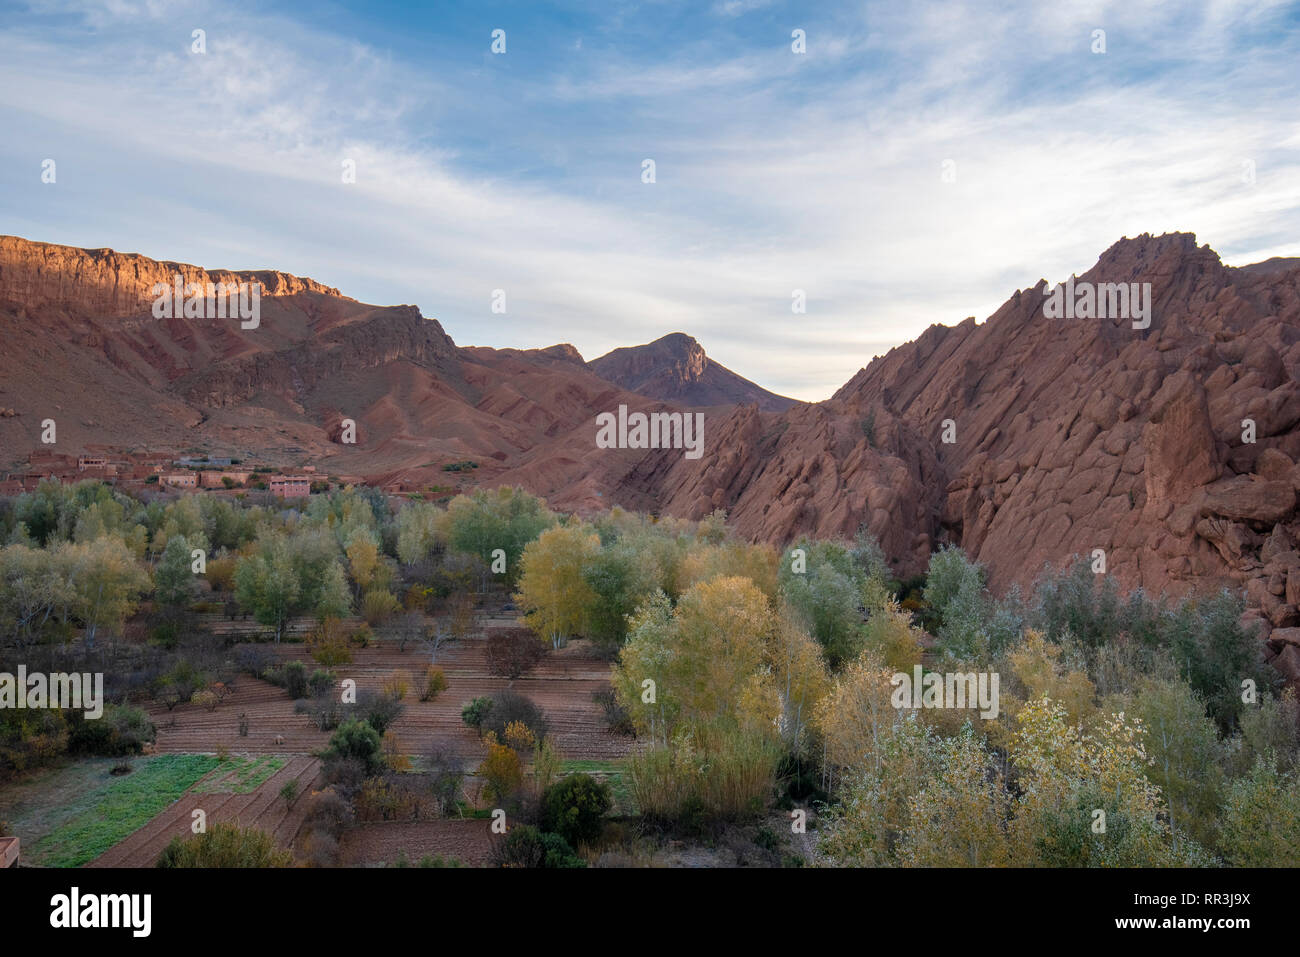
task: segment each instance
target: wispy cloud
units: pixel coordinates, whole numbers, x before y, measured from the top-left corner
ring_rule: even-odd
[[[364,22],[343,5],[329,14],[160,2],[40,4],[0,35],[0,178],[9,229],[37,239],[125,249],[216,266],[271,266],[315,276],[364,301],[416,303],[462,343],[529,347],[570,340],[588,357],[677,330],[693,333],[717,360],[770,388],[811,400],[829,395],[872,356],[938,322],[986,316],[1017,287],[1087,269],[1119,235],[1191,229],[1235,263],[1300,252],[1300,126],[1294,118],[1299,47],[1293,7],[1272,3],[1013,5],[990,12],[940,3],[830,6],[810,17],[799,5],[598,7],[545,21],[530,7],[431,25]],[[493,57],[488,33],[500,23],[510,33],[509,53]],[[40,161],[58,159],[58,185],[39,184]],[[492,290],[506,289],[508,313],[490,313]],[[207,53],[191,53],[191,30],[206,30]],[[790,50],[790,31],[806,30],[807,54]],[[791,312],[793,290],[806,291],[808,313]],[[1095,29],[1106,30],[1106,54],[1091,53]],[[656,183],[640,180],[645,158],[656,161]],[[356,162],[356,183],[341,182],[343,160]]]

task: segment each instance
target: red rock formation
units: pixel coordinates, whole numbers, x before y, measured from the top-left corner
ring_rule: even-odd
[[[648,344],[616,349],[591,361],[588,365],[598,375],[626,390],[652,398],[698,407],[721,405],[756,404],[762,411],[783,411],[797,404],[794,400],[774,394],[709,359],[701,345],[693,338],[682,333],[672,333]]]
[[[741,389],[685,335],[614,353],[588,364],[567,344],[543,350],[460,348],[414,306],[375,307],[353,302],[318,284],[275,273],[214,273],[130,256],[0,238],[0,329],[7,345],[0,361],[0,457],[16,463],[38,444],[39,422],[56,417],[61,442],[185,447],[318,459],[323,471],[416,483],[444,480],[440,465],[469,458],[479,463],[474,481],[520,483],[565,509],[586,510],[615,505],[697,517],[722,507],[742,535],[783,543],[803,533],[849,537],[863,524],[878,536],[902,574],[920,570],[937,544],[955,541],[988,566],[996,590],[1101,547],[1122,587],[1179,593],[1224,584],[1246,591],[1282,669],[1299,653],[1291,632],[1300,625],[1300,263],[1284,260],[1231,269],[1188,234],[1120,240],[1078,282],[1151,284],[1151,323],[1135,330],[1131,319],[1050,319],[1044,314],[1045,282],[1017,292],[986,321],[936,327],[868,364],[828,401],[773,411]],[[140,293],[176,270],[199,281],[254,277],[268,289],[260,328],[243,331],[237,322],[153,319]],[[639,410],[680,408],[690,402],[705,405],[704,457],[692,461],[679,450],[597,450],[594,417],[624,404]],[[365,445],[338,446],[329,433],[343,416],[356,419]]]

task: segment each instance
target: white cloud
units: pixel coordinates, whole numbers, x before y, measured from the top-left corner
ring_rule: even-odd
[[[770,389],[809,399],[825,398],[876,354],[938,322],[984,317],[1018,287],[1084,270],[1120,235],[1183,229],[1240,256],[1294,255],[1299,199],[1293,38],[1249,56],[1223,56],[1237,33],[1267,27],[1268,4],[1039,6],[990,13],[946,5],[870,6],[862,17],[808,24],[808,58],[794,57],[775,36],[771,52],[701,41],[652,61],[590,50],[553,71],[514,80],[406,61],[288,20],[199,4],[117,4],[81,8],[89,31],[12,30],[0,36],[0,118],[13,133],[0,155],[16,163],[34,153],[67,157],[71,168],[101,172],[97,188],[66,179],[85,209],[55,213],[31,238],[108,245],[216,266],[270,266],[305,273],[370,302],[416,302],[463,344],[529,347],[570,340],[586,357],[679,330],[695,335],[718,360]],[[41,223],[47,192],[20,205],[17,220]],[[1107,28],[1110,53],[1092,56],[1086,41],[1094,23]],[[187,52],[191,22],[208,29],[208,55]],[[510,312],[494,317],[487,306],[492,289],[506,288]],[[655,156],[660,181],[640,184],[640,159]],[[808,291],[808,315],[789,312],[794,288]],[[357,184],[339,182],[344,158],[358,162]],[[1257,183],[1241,183],[1241,160],[1255,157]],[[939,179],[944,159],[956,161],[956,183]]]

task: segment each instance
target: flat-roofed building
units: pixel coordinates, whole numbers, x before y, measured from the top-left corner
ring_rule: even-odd
[[[171,487],[190,488],[198,488],[198,473],[190,471],[179,471],[163,474],[160,478],[161,483]]]
[[[269,490],[275,495],[282,498],[295,498],[308,496],[310,493],[311,477],[306,475],[299,475],[295,476],[272,476],[268,481]]]

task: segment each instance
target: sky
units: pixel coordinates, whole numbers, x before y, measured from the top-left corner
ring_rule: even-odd
[[[823,400],[872,359],[935,324],[985,318],[1018,289],[1084,272],[1121,236],[1190,230],[1233,266],[1300,252],[1300,4],[1261,2],[1121,2],[823,3],[738,0],[399,4],[385,1],[264,4],[128,0],[0,3],[0,233],[230,269],[272,268],[317,279],[365,303],[417,305],[462,345],[529,348],[569,341],[587,358],[679,331],[695,336],[714,360],[782,395]],[[493,31],[504,31],[504,52],[493,52]]]

